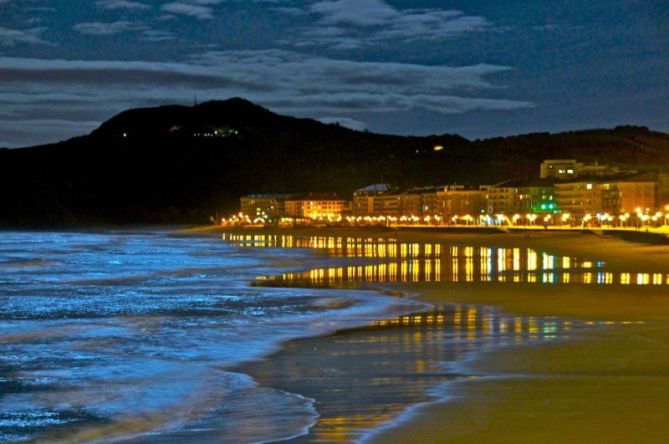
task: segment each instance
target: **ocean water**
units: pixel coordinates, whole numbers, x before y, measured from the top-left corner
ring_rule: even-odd
[[[426,308],[415,301],[351,290],[250,286],[257,276],[302,270],[327,259],[315,257],[305,249],[240,248],[215,238],[178,237],[162,232],[113,232],[91,233],[1,232],[0,243],[0,442],[71,442],[265,442],[304,435],[320,416],[311,399],[304,395],[260,384],[247,374],[234,369],[275,352],[285,340],[326,334]]]
[[[538,298],[544,285],[598,285],[669,285],[669,274],[609,272],[605,263],[553,255],[521,246],[515,249],[435,243],[405,243],[392,238],[272,235],[229,232],[221,237],[175,236],[166,231],[101,232],[0,232],[0,442],[240,443],[286,441],[303,443],[359,442],[410,417],[419,406],[447,399],[449,383],[466,378],[490,377],[472,373],[465,363],[484,352],[511,345],[534,344],[567,338],[579,329],[597,327],[597,323],[511,315],[491,307],[446,303],[429,307],[406,294],[404,284],[414,282],[506,286],[520,283],[536,285]]]

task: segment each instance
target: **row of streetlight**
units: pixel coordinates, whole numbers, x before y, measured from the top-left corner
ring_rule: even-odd
[[[569,213],[543,215],[532,213],[523,214],[517,213],[510,216],[502,213],[493,215],[483,214],[475,216],[468,214],[445,217],[438,215],[427,215],[423,216],[409,215],[395,216],[391,215],[363,216],[344,215],[332,213],[314,213],[306,218],[298,218],[282,217],[277,221],[272,219],[265,213],[252,217],[241,212],[230,217],[221,219],[221,225],[229,226],[246,225],[265,225],[279,223],[279,225],[292,225],[302,222],[306,223],[313,222],[352,226],[361,225],[419,225],[450,226],[532,226],[536,225],[551,226],[605,226],[634,227],[651,226],[658,227],[664,225],[669,226],[669,204],[665,213],[659,211],[653,214],[639,209],[634,213],[627,212],[623,214],[613,215],[606,213],[586,214],[582,216],[573,216]]]

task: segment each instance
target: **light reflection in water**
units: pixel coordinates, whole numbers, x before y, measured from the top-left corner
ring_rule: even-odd
[[[525,248],[505,248],[444,245],[437,243],[408,243],[389,238],[337,237],[325,236],[299,237],[283,235],[224,234],[222,238],[240,246],[253,247],[279,247],[324,249],[331,255],[351,258],[378,259],[378,263],[313,269],[307,272],[291,273],[265,279],[276,283],[282,281],[298,284],[302,283],[319,286],[335,286],[358,282],[463,282],[467,283],[488,282],[514,283],[624,285],[669,285],[669,274],[655,273],[615,273],[602,270],[603,262],[580,261],[576,258],[557,256]]]
[[[257,364],[250,371],[261,384],[303,394],[316,400],[320,418],[307,436],[299,438],[295,442],[350,442],[360,439],[363,432],[386,424],[408,407],[430,399],[429,392],[437,383],[470,376],[458,374],[443,363],[458,363],[469,353],[487,346],[498,346],[559,339],[575,327],[599,324],[593,321],[577,322],[558,319],[507,315],[486,307],[455,304],[438,307],[432,311],[373,321],[368,328],[338,333],[334,339],[313,338],[289,343],[279,355]],[[505,248],[458,246],[435,243],[406,243],[390,238],[337,237],[296,237],[288,235],[249,235],[225,234],[222,239],[247,247],[277,247],[323,249],[333,256],[354,258],[348,265],[327,267],[263,278],[268,285],[344,286],[361,282],[427,282],[575,284],[669,285],[669,275],[641,273],[615,273],[604,270],[602,262],[581,261],[575,258],[556,256],[522,247]],[[366,390],[353,390],[347,384],[353,379]],[[375,259],[373,264],[363,259]],[[313,365],[320,360],[325,365]]]
[[[466,358],[466,354],[486,348],[522,343],[551,341],[561,337],[573,328],[573,323],[553,318],[538,318],[503,314],[492,308],[461,304],[446,304],[429,311],[373,321],[368,327],[337,333],[334,337],[304,339],[287,343],[283,350],[270,359],[254,364],[250,372],[261,384],[304,395],[317,400],[316,408],[321,416],[307,436],[299,438],[295,442],[353,442],[361,438],[364,431],[376,428],[390,421],[409,406],[430,400],[430,390],[438,383],[472,376],[460,373],[458,363]],[[349,385],[352,379],[365,390],[356,390]],[[313,365],[320,361],[324,365]]]

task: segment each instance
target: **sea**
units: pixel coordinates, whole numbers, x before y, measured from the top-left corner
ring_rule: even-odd
[[[77,232],[0,232],[0,442],[118,442],[149,443],[357,442],[408,418],[417,406],[445,398],[449,381],[482,376],[468,373],[461,366],[475,354],[508,345],[559,340],[579,327],[578,323],[554,318],[532,318],[509,315],[490,307],[454,304],[428,305],[400,289],[403,282],[460,279],[512,281],[518,276],[525,280],[563,279],[558,271],[565,258],[548,258],[529,251],[503,251],[392,243],[389,239],[274,236],[186,236],[163,230],[118,230]],[[599,265],[568,260],[568,268],[596,274]],[[570,279],[582,282],[584,273],[576,273]]]

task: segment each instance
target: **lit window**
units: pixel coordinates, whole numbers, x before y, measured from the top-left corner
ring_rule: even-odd
[[[592,190],[592,184],[588,183],[590,184],[586,184],[586,189],[591,190]]]

